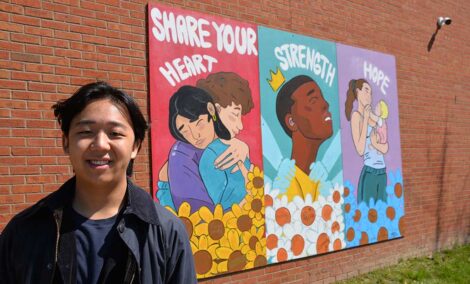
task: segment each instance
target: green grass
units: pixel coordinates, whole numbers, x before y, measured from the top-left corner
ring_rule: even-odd
[[[466,283],[470,283],[470,244],[452,249],[436,253],[431,257],[425,257],[412,259],[401,261],[396,265],[381,269],[350,279],[338,283],[346,284],[361,283],[427,283]]]

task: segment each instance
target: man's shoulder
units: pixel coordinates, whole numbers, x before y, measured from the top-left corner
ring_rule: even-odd
[[[186,232],[186,231],[182,222],[179,218],[167,209],[158,203],[159,202],[154,201],[154,208],[155,208],[161,224],[163,231],[167,231],[165,232],[170,233],[173,231],[179,233],[183,231]]]
[[[44,223],[40,220],[46,220],[50,211],[45,206],[46,202],[55,192],[48,195],[44,198],[27,208],[16,214],[9,222],[3,231],[1,235],[22,231],[27,231],[31,228],[36,227]]]

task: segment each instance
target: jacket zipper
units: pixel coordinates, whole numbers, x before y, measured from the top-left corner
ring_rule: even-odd
[[[57,263],[58,259],[58,250],[60,234],[60,227],[57,214],[55,212],[54,214],[54,218],[56,225],[56,230],[57,228],[56,234],[55,253],[55,257],[53,266],[53,270],[51,280],[51,284],[53,283],[56,270]]]

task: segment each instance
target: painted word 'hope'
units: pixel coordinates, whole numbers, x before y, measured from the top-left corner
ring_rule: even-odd
[[[363,72],[364,70],[364,77],[372,80],[376,85],[380,87],[381,92],[385,95],[386,95],[386,90],[389,86],[390,79],[389,78],[384,72],[377,67],[371,64],[364,61]]]
[[[154,38],[161,42],[165,41],[169,42],[171,41],[176,44],[188,45],[192,47],[211,48],[212,44],[209,40],[211,34],[208,28],[210,26],[208,21],[201,18],[197,19],[191,16],[176,15],[171,12],[167,13],[166,11],[161,12],[158,8],[151,9],[151,18],[154,25],[152,32]],[[215,21],[210,23],[216,33],[217,50],[226,52],[230,54],[236,50],[239,54],[244,55],[258,54],[256,47],[257,34],[252,28],[247,28],[236,26],[234,29],[231,25],[225,24],[218,25]]]

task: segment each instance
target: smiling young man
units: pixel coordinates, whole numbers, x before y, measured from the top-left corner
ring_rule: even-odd
[[[287,190],[288,199],[292,200],[296,195],[305,198],[307,194],[311,194],[313,199],[316,200],[319,194],[318,183],[309,178],[311,164],[316,161],[316,159],[320,145],[333,134],[331,115],[329,111],[329,104],[324,98],[321,90],[317,83],[310,77],[304,75],[300,75],[291,79],[281,88],[277,97],[276,106],[277,117],[282,127],[288,136],[292,138],[292,146],[291,159],[295,161],[295,174]]]
[[[135,159],[145,136],[147,124],[135,101],[125,93],[103,82],[98,82],[83,86],[71,97],[54,105],[54,113],[62,129],[64,151],[69,157],[75,176],[62,185],[58,190],[14,217],[0,236],[0,283],[196,283],[192,252],[184,226],[177,218],[152,200],[151,196],[127,180],[126,171],[131,160]]]

